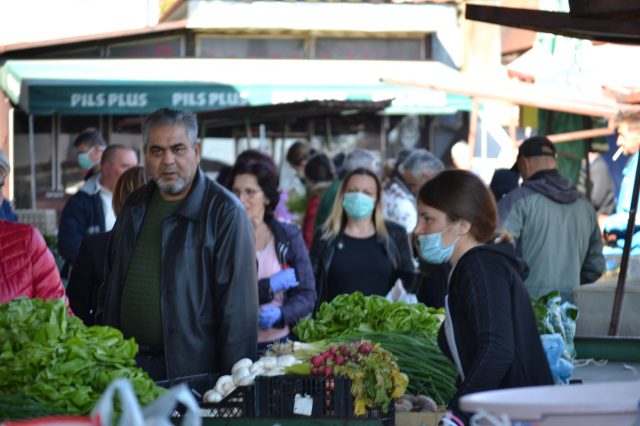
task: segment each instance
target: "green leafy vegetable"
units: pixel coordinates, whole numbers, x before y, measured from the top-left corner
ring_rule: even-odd
[[[42,404],[50,409],[85,414],[90,411],[108,384],[116,378],[122,377],[130,379],[142,406],[146,405],[163,393],[164,389],[157,387],[147,374],[135,367],[134,357],[138,349],[134,339],[124,340],[121,332],[113,328],[100,326],[86,327],[79,318],[69,316],[64,299],[44,301],[40,299],[17,298],[6,304],[0,304],[0,397],[23,394]]]
[[[442,405],[448,403],[456,391],[455,383],[457,378],[456,368],[438,348],[436,336],[444,318],[444,309],[429,308],[422,304],[409,304],[401,302],[391,302],[380,296],[365,297],[359,291],[349,295],[339,295],[330,303],[322,303],[315,321],[309,318],[301,320],[298,326],[293,329],[302,342],[314,342],[325,339],[338,340],[359,340],[363,338],[382,345],[382,347],[392,352],[401,371],[409,376],[408,392],[417,395],[421,393],[429,396]]]
[[[421,330],[408,330],[406,331],[383,331],[343,336],[344,341],[354,340],[362,338],[381,345],[385,349],[391,352],[395,358],[400,371],[408,376],[409,381],[406,391],[415,396],[419,394],[428,395],[439,404],[448,404],[457,390],[455,385],[457,377],[457,369],[439,349],[436,338]]]
[[[315,320],[308,318],[302,320],[292,331],[304,342],[311,342],[329,338],[339,337],[346,334],[361,333],[376,331],[422,330],[433,336],[437,335],[440,326],[444,319],[444,309],[427,308],[424,304],[409,304],[402,302],[391,302],[380,296],[365,297],[359,291],[349,295],[339,295],[330,303],[324,302],[320,307]]]

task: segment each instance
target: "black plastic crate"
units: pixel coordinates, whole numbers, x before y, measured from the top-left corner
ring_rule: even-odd
[[[274,417],[278,418],[297,417],[307,417],[294,414],[295,395],[303,396],[309,395],[313,400],[311,417],[349,418],[354,417],[353,408],[354,399],[351,393],[351,380],[345,376],[318,377],[308,376],[285,375],[273,377],[256,377],[255,384],[256,405],[255,410],[256,417]],[[381,409],[368,409],[364,417],[379,419],[384,426],[394,426],[395,420],[393,401],[390,405],[388,413],[384,414]]]
[[[253,387],[240,387],[236,389],[219,403],[207,403],[203,402],[203,397],[206,392],[214,388],[219,376],[218,374],[210,373],[183,377],[162,381],[156,382],[156,385],[166,388],[170,388],[179,384],[184,383],[189,387],[196,398],[201,408],[200,413],[200,417],[255,417],[255,393]],[[182,416],[185,412],[185,408],[180,404],[176,410],[176,416]]]
[[[251,418],[255,417],[255,391],[253,386],[239,387],[218,403],[200,403],[201,408],[200,413],[201,417],[223,417],[227,418],[232,417],[247,417]]]
[[[203,394],[215,386],[219,374],[211,373],[204,373],[206,374],[201,374],[176,378],[168,380],[160,381],[155,382],[157,386],[160,386],[168,389],[179,384],[184,383],[189,387],[196,398],[199,402],[202,401]]]

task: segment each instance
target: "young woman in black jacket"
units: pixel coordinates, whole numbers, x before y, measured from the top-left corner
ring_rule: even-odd
[[[332,300],[338,295],[361,291],[365,296],[374,295],[385,296],[400,278],[407,291],[414,292],[421,277],[415,268],[408,236],[403,226],[383,220],[381,184],[377,176],[371,170],[359,168],[347,174],[342,183],[335,201],[332,214],[324,225],[316,231],[310,249],[310,256],[313,267],[318,296],[316,310],[322,302]]]
[[[450,263],[453,267],[445,300],[446,318],[439,332],[438,342],[441,349],[456,365],[459,373],[456,393],[449,405],[449,410],[463,422],[468,425],[468,415],[460,411],[459,400],[462,396],[477,392],[516,387],[554,384],[538,332],[536,320],[529,296],[523,284],[528,274],[527,264],[515,257],[515,251],[506,232],[497,233],[498,223],[497,208],[493,196],[481,180],[470,172],[459,170],[442,171],[423,186],[418,193],[418,223],[414,231],[421,256],[428,262],[434,264]]]

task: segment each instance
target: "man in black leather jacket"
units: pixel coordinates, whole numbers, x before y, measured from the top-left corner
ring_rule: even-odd
[[[104,283],[100,289],[95,323],[122,329],[125,338],[134,337],[141,347],[135,362],[156,381],[203,373],[229,373],[233,364],[242,358],[254,358],[257,352],[258,306],[257,271],[252,226],[242,205],[231,193],[207,178],[199,168],[201,146],[197,139],[197,119],[193,113],[162,108],[149,116],[142,125],[146,164],[153,181],[132,193],[125,202],[108,243]]]

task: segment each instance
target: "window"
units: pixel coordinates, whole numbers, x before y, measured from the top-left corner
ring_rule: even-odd
[[[165,38],[148,40],[111,45],[108,47],[107,56],[115,58],[169,58],[182,56],[182,46],[183,42],[182,37]]]
[[[348,59],[371,60],[420,60],[420,56],[421,43],[419,39],[384,39],[330,38],[317,38],[315,48],[315,57],[318,59]]]
[[[306,58],[305,41],[300,39],[260,39],[238,38],[230,38],[198,37],[198,47],[197,56],[209,58],[258,58],[289,59]]]

